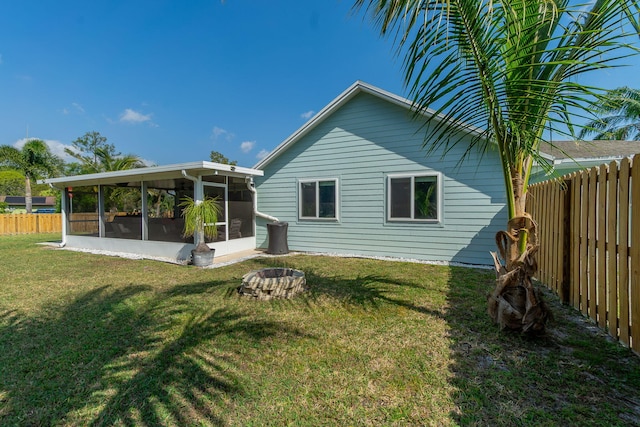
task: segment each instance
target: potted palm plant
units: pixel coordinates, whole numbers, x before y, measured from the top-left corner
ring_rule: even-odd
[[[184,219],[184,224],[183,237],[194,236],[197,244],[195,248],[191,251],[192,255],[192,263],[196,266],[207,266],[212,264],[215,250],[210,248],[205,241],[205,237],[213,238],[217,236],[217,224],[221,209],[218,197],[205,197],[203,201],[195,200],[190,197],[184,197],[179,205],[182,209],[182,216]]]

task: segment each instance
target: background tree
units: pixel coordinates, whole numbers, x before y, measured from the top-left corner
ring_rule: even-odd
[[[229,159],[221,153],[216,151],[211,151],[210,154],[210,158],[211,162],[230,165],[234,166],[238,165],[236,160],[232,161],[229,161]]]
[[[560,0],[507,0],[500,2],[485,0],[356,0],[355,7],[367,9],[383,34],[395,33],[399,51],[404,53],[405,83],[408,87],[417,115],[431,108],[436,112],[427,121],[425,143],[428,153],[440,148],[445,152],[463,140],[463,134],[477,135],[464,149],[467,154],[474,149],[484,152],[496,150],[500,158],[505,183],[508,217],[507,230],[497,233],[498,254],[493,254],[498,280],[488,302],[490,316],[502,326],[526,332],[543,332],[548,315],[547,309],[531,283],[531,276],[536,268],[536,224],[525,210],[528,183],[534,161],[548,165],[538,152],[545,128],[568,125],[571,133],[572,111],[587,108],[583,101],[599,93],[593,89],[576,83],[578,76],[586,72],[610,66],[613,59],[620,59],[631,54],[634,47],[625,43],[620,34],[629,20],[638,29],[633,13],[640,10],[638,0],[602,0],[576,5]]]
[[[13,169],[0,170],[0,195],[19,196],[24,196],[25,188],[25,178],[24,174],[17,170]]]
[[[579,134],[580,139],[590,136],[595,140],[640,140],[640,90],[627,87],[622,87],[607,91],[604,95],[598,97],[594,105],[594,113],[600,117],[588,122]]]
[[[101,135],[99,132],[91,131],[73,141],[72,142],[72,148],[65,148],[65,152],[79,161],[79,163],[84,171],[83,173],[94,173],[99,171],[98,152],[100,150],[116,155],[115,146],[107,143],[107,138]]]
[[[73,141],[71,148],[66,148],[65,152],[79,161],[66,165],[65,171],[66,175],[74,175],[118,171],[142,167],[146,166],[144,162],[139,156],[132,154],[124,155],[117,150],[113,144],[107,143],[107,139],[98,132],[91,131]],[[138,188],[113,187],[107,186],[103,188],[105,203],[108,209],[124,211],[133,211],[140,208],[139,203],[141,199],[140,192]],[[83,209],[90,209],[92,197],[81,192],[74,192],[74,206],[83,207]]]
[[[115,145],[107,143],[107,138],[103,136],[98,132],[87,132],[84,136],[78,138],[72,142],[72,148],[65,148],[65,152],[79,161],[79,166],[72,165],[68,167],[69,170],[84,174],[123,170],[146,166],[141,158],[132,154],[123,155],[115,149]]]
[[[25,178],[25,201],[27,213],[32,213],[32,181],[56,176],[61,169],[63,162],[60,158],[52,154],[44,141],[36,139],[33,139],[26,142],[21,150],[9,145],[0,146],[0,166],[6,166],[17,170],[23,173]]]

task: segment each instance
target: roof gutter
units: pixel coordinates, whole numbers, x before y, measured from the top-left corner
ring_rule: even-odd
[[[248,177],[244,180],[246,180],[247,188],[250,190],[254,197],[254,213],[255,215],[274,222],[279,222],[278,218],[268,215],[258,211],[257,206],[257,191],[254,186],[253,177]]]

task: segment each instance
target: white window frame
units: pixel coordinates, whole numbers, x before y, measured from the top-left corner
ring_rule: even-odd
[[[298,216],[299,220],[326,221],[334,222],[339,220],[339,178],[314,178],[312,179],[299,179],[297,183],[298,205]],[[335,194],[334,193],[335,201],[335,217],[319,217],[320,201],[319,183],[328,181],[334,182]],[[315,195],[316,197],[315,203],[316,207],[316,216],[303,216],[303,199],[301,189],[302,184],[307,184],[309,183],[315,183],[316,189]]]
[[[386,184],[387,199],[386,214],[386,220],[393,223],[404,222],[419,223],[438,224],[442,222],[443,190],[443,183],[442,174],[439,172],[418,172],[420,173],[396,174],[391,174],[387,175]],[[420,177],[436,177],[437,200],[436,217],[435,219],[417,219],[414,217],[415,213],[415,198],[414,194],[415,188],[415,179]],[[403,218],[391,217],[391,202],[392,192],[391,179],[400,179],[402,178],[411,178],[410,210],[411,218]]]

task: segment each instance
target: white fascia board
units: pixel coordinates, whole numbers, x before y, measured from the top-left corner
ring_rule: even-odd
[[[155,179],[170,175],[180,176],[182,169],[194,175],[205,175],[220,172],[224,175],[233,176],[263,176],[263,171],[254,169],[234,166],[204,161],[194,162],[130,169],[119,171],[97,173],[46,179],[41,182],[52,185],[61,184],[94,183],[94,184],[105,183],[114,183],[124,178],[133,178],[140,181]]]
[[[608,156],[604,157],[597,157],[575,158],[570,158],[554,159],[554,165],[573,164],[590,164],[599,165],[605,163],[609,163],[612,161],[619,161],[626,156]]]
[[[543,158],[550,161],[555,161],[555,157],[552,155],[542,151],[539,151],[539,156]]]
[[[255,170],[263,168],[301,138],[308,133],[351,99],[361,92],[367,93],[412,111],[416,111],[411,101],[405,98],[358,80],[328,104],[319,112],[280,144],[267,156],[254,166]],[[484,130],[464,123],[460,123],[460,127],[465,129],[476,135],[481,135]],[[428,109],[420,113],[426,117],[431,117],[435,115],[435,110]],[[438,115],[435,119],[441,119],[444,115]]]

